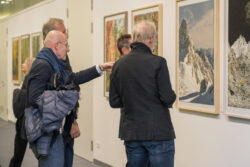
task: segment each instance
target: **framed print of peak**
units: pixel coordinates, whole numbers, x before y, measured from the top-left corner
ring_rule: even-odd
[[[178,109],[201,112],[213,114],[218,114],[220,109],[220,93],[219,89],[220,83],[220,77],[219,34],[219,0],[176,0],[176,50],[176,92],[177,96],[176,105]]]
[[[250,119],[250,30],[250,0],[241,0],[240,3],[236,0],[226,0],[226,10],[227,21],[226,28],[227,32],[225,45],[226,55],[225,66],[225,70],[226,74],[224,79],[225,81],[225,88],[224,92],[225,96],[225,114],[233,117],[237,117],[241,118]],[[237,13],[237,15],[234,14]]]

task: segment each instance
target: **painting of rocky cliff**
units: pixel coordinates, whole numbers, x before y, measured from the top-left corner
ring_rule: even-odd
[[[228,79],[227,92],[228,107],[232,107],[246,109],[250,109],[250,0],[240,0],[240,4],[238,0],[229,0],[228,21],[228,46],[229,44],[228,51],[227,68],[228,76],[227,74]],[[237,10],[237,15],[234,14]]]
[[[196,105],[213,107],[215,103],[215,93],[214,89],[215,81],[215,67],[215,43],[214,45],[215,37],[215,19],[214,13],[215,13],[213,0],[201,0],[191,1],[187,0],[178,2],[178,19],[177,21],[178,25],[177,30],[178,34],[177,63],[178,68],[177,87],[179,106],[182,104],[189,104],[192,109]]]

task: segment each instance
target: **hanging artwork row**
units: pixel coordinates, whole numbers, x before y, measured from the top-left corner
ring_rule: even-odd
[[[225,113],[231,116],[250,119],[250,30],[250,0],[235,0],[226,0],[226,36],[225,45],[226,55],[219,55],[220,51],[220,38],[219,27],[220,21],[219,8],[220,0],[176,0],[176,76],[176,95],[177,93],[176,107],[181,110],[195,111],[214,114],[218,114],[220,110],[220,106],[225,105]],[[110,61],[119,59],[119,53],[116,46],[116,39],[123,33],[127,33],[127,12],[124,12],[123,15],[112,15],[104,17],[104,34],[105,44],[104,49],[105,61]],[[131,10],[131,31],[135,24],[142,20],[149,20],[155,23],[157,30],[157,40],[153,52],[158,55],[163,56],[162,30],[163,28],[162,14],[163,10],[161,4]],[[115,20],[120,18],[116,16],[124,18],[123,31],[112,31],[107,25],[108,19]],[[220,57],[223,57],[224,72],[223,77],[223,84],[225,89],[223,93],[224,102],[220,104]],[[105,96],[108,97],[109,81],[109,76],[105,75]]]
[[[38,33],[27,34],[12,38],[12,78],[13,84],[18,85],[22,84],[21,83],[24,79],[24,74],[25,73],[21,72],[21,66],[25,61],[28,57],[33,57],[35,58],[37,54],[40,50],[42,47],[42,36],[41,32],[36,32]]]
[[[119,13],[110,15],[104,17],[104,60],[105,62],[118,60],[120,58],[120,54],[117,48],[117,40],[120,36],[120,35],[128,33],[128,12],[121,12],[123,13]],[[132,27],[140,21],[143,20],[148,20],[154,22],[156,26],[157,32],[155,45],[153,53],[162,56],[162,6],[163,5],[159,4],[158,5],[154,5],[132,10],[131,15],[131,25]],[[110,78],[110,73],[108,72],[107,71],[104,77],[104,96],[108,98],[109,90]]]

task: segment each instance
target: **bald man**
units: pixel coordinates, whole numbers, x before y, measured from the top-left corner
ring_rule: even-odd
[[[105,63],[98,66],[94,66],[85,70],[75,73],[68,73],[64,71],[66,56],[69,51],[69,47],[66,35],[61,32],[57,31],[50,31],[47,35],[44,42],[44,48],[39,52],[37,57],[33,64],[33,65],[28,76],[28,106],[38,107],[36,103],[40,95],[46,90],[57,90],[63,85],[73,82],[77,85],[85,83],[101,75],[103,71],[111,71],[113,63],[111,62]],[[64,146],[62,137],[61,132],[55,132],[54,134],[49,153],[46,157],[39,157],[39,167],[64,167]],[[33,149],[36,147],[33,145]]]

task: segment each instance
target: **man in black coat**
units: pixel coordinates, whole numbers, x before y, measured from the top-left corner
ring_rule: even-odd
[[[58,90],[61,86],[72,82],[76,85],[82,84],[100,76],[102,72],[107,70],[110,71],[112,67],[112,62],[104,63],[98,66],[94,66],[76,73],[69,73],[65,71],[66,62],[65,64],[67,52],[69,52],[69,48],[67,36],[63,32],[53,30],[48,33],[45,39],[44,43],[44,47],[38,54],[36,59],[33,64],[28,77],[28,85],[27,89],[28,93],[28,106],[38,107],[37,102],[39,98],[44,92],[46,90]],[[56,131],[53,136],[53,139],[51,143],[50,148],[49,154],[45,157],[39,157],[39,167],[47,167],[52,166],[59,167],[63,167],[65,158],[64,155],[64,145],[62,136],[61,131],[59,132]]]
[[[176,98],[176,96],[171,86],[169,74],[165,58],[152,54],[152,50],[154,45],[156,30],[155,26],[152,22],[142,21],[136,25],[133,31],[133,42],[131,45],[131,52],[127,55],[121,58],[114,64],[110,78],[111,82],[110,87],[109,101],[112,108],[121,108],[121,116],[120,121],[119,136],[125,143],[127,158],[127,167],[146,167],[149,161],[150,166],[159,167],[174,167],[174,158],[175,148],[174,144],[175,134],[170,115],[169,110]]]

